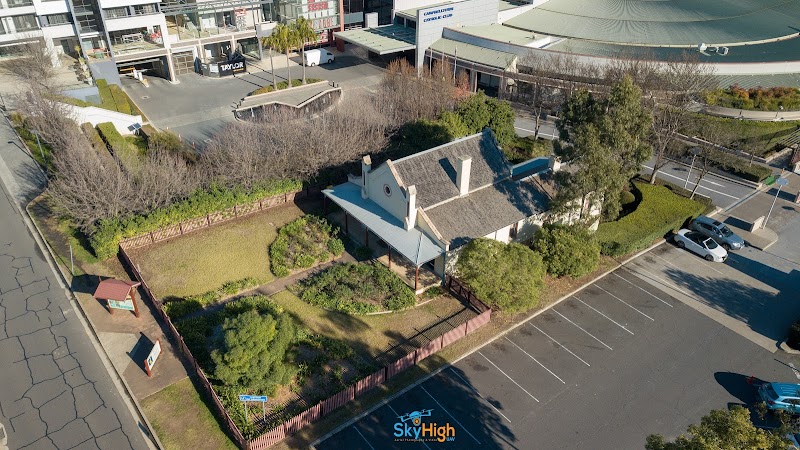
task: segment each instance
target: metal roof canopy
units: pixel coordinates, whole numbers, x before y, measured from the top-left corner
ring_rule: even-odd
[[[361,187],[348,182],[323,191],[324,194],[398,252],[413,264],[418,267],[436,258],[444,252],[434,241],[417,228],[406,230],[403,223],[373,201],[361,198]]]
[[[373,52],[381,55],[417,49],[416,48],[416,30],[393,24],[384,26],[335,32],[335,37]]]
[[[418,17],[417,14],[420,9],[425,9],[427,8],[443,6],[452,3],[451,1],[444,2],[422,6],[416,8],[412,8],[395,12],[395,15],[407,18],[416,21]]]
[[[466,61],[503,70],[508,70],[513,67],[517,57],[515,54],[495,50],[445,38],[441,38],[433,43],[430,47],[429,51],[433,52],[433,56],[444,53],[450,58],[454,58],[458,61]]]

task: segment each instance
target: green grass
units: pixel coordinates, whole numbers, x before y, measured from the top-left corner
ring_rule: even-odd
[[[366,316],[355,316],[334,311],[329,311],[306,303],[289,291],[282,291],[270,297],[273,301],[295,317],[297,321],[313,332],[335,339],[343,340],[353,347],[357,352],[366,358],[374,357],[389,346],[402,342],[404,337],[408,337],[444,318],[462,309],[461,303],[449,296],[443,296],[415,308],[395,313]]]
[[[184,297],[217,289],[227,282],[250,277],[266,283],[274,279],[270,269],[268,246],[276,237],[277,228],[304,214],[294,203],[273,208],[268,211],[201,230],[165,242],[134,250],[132,258],[141,268],[142,273],[155,294],[162,298],[167,296]]]
[[[702,213],[706,206],[699,202],[678,195],[670,191],[667,187],[636,182],[634,186],[641,196],[641,200],[636,210],[614,222],[601,223],[596,233],[596,237],[600,243],[603,254],[614,256],[621,256],[647,247],[654,241],[682,226],[685,221]]]
[[[114,84],[110,85],[103,79],[97,79],[96,84],[100,97],[101,103],[97,104],[65,96],[57,96],[57,100],[72,105],[80,107],[87,107],[92,106],[131,115],[141,115],[143,123],[147,120],[129,96],[124,92],[120,86]]]
[[[275,89],[271,83],[249,93],[249,96],[267,93],[271,92]],[[288,88],[288,81],[282,81],[277,83],[277,89],[280,90]],[[302,79],[292,79],[292,87],[297,87],[302,85]],[[322,81],[321,79],[311,78],[307,78],[307,84],[309,84],[317,82]]]
[[[722,88],[702,93],[703,101],[708,104],[737,109],[768,111],[778,111],[782,108],[786,110],[797,110],[800,106],[800,90],[789,87],[781,87],[765,88],[759,87],[744,89],[734,85],[724,89]]]
[[[535,139],[531,136],[525,137],[516,136],[512,144],[504,147],[504,152],[506,156],[512,164],[517,164],[535,158],[543,156],[549,156],[553,151],[552,141],[541,139]]]
[[[205,403],[189,378],[186,378],[171,385],[161,391],[146,398],[141,402],[145,413],[166,450],[205,449],[235,450],[237,448],[224,432],[209,408]]]
[[[692,121],[694,129],[702,129],[708,126],[719,126],[723,128],[723,136],[718,144],[748,152],[754,151],[757,156],[764,157],[779,149],[780,145],[787,136],[800,128],[800,121],[789,121],[767,122],[732,119],[716,117],[703,114],[693,114]],[[693,135],[698,134],[690,129],[680,130],[686,134]]]

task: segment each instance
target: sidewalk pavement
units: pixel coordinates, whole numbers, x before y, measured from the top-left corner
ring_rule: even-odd
[[[691,111],[703,113],[715,116],[747,120],[760,121],[777,121],[800,120],[800,111],[756,111],[707,105],[700,103],[695,103],[689,108]]]
[[[719,213],[717,218],[735,230],[732,230],[742,236],[749,245],[764,250],[776,242],[781,231],[785,227],[795,218],[800,210],[800,203],[795,202],[800,191],[800,175],[786,171],[782,176],[790,182],[778,192],[778,185],[765,186],[758,190],[745,201],[728,211]],[[751,225],[763,216],[765,220],[769,216],[764,228],[757,228],[752,232],[748,231]]]

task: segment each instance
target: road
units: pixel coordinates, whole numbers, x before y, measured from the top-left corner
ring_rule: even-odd
[[[142,426],[124,401],[83,325],[15,206],[34,194],[29,190],[38,186],[41,176],[19,148],[14,146],[14,139],[6,122],[0,118],[0,177],[3,181],[0,203],[0,316],[0,423],[5,429],[10,449],[65,449],[69,448],[132,449],[148,449],[148,444],[140,430]]]
[[[514,124],[517,134],[522,137],[533,136],[535,133],[535,119],[528,114],[524,112],[517,110]],[[557,134],[554,121],[552,120],[543,120],[540,124],[539,137],[552,140],[556,138]]]

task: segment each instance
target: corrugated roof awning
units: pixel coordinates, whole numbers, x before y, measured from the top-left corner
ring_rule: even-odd
[[[416,49],[416,30],[393,24],[384,26],[335,32],[335,37],[373,52],[381,55]]]
[[[406,230],[403,223],[373,201],[361,198],[361,187],[351,183],[345,183],[323,191],[324,194],[360,222],[381,239],[401,254],[412,263],[419,266],[438,257],[445,251],[424,233],[416,228]]]
[[[459,61],[467,61],[502,70],[512,70],[515,66],[517,56],[512,53],[504,52],[449,39],[441,38],[433,43],[430,47],[430,50],[439,54],[443,53],[450,58],[455,58]]]

